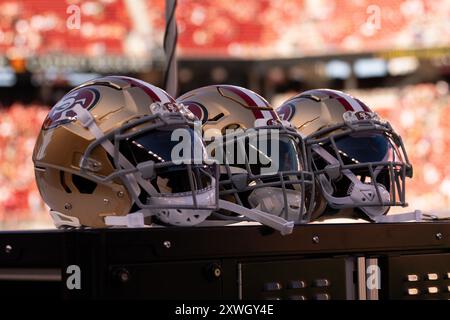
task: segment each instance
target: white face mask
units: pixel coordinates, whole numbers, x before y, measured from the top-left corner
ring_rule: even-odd
[[[385,214],[390,207],[382,204],[391,202],[390,194],[384,185],[377,183],[376,187],[371,183],[366,183],[362,182],[356,177],[354,173],[349,170],[343,170],[340,172],[352,181],[347,192],[347,196],[341,197],[334,197],[331,183],[325,174],[319,174],[318,179],[322,188],[322,194],[325,198],[331,207],[337,209],[356,206],[362,210],[370,219],[375,220],[375,218]],[[323,148],[318,146],[314,148],[314,151],[325,160],[332,165],[339,165],[339,161],[335,157],[330,154]],[[383,167],[378,167],[374,169],[374,177],[376,178],[381,171]],[[371,206],[364,206],[364,204],[373,205]],[[377,188],[378,187],[379,196],[378,197]]]
[[[263,188],[258,188],[253,191],[248,198],[249,202],[252,207],[271,214],[282,217],[290,221],[299,221],[302,217],[300,216],[301,212],[305,212],[305,205],[303,202],[303,211],[302,208],[302,194],[300,191],[292,190],[285,190],[288,207],[287,209],[288,213],[287,217],[284,216],[284,205],[285,203],[283,193],[283,189],[272,187],[261,187]]]
[[[190,191],[186,193],[164,194],[149,197],[148,204],[168,208],[154,209],[147,209],[150,213],[155,215],[163,222],[171,225],[180,226],[191,226],[196,225],[202,222],[211,214],[213,210],[199,209],[183,209],[169,208],[177,205],[194,206],[193,196]],[[216,202],[216,190],[214,184],[213,185],[205,189],[197,191],[196,195],[197,205],[202,207],[209,206],[214,206]]]

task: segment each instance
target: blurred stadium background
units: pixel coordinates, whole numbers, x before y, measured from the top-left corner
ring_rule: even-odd
[[[177,12],[180,93],[207,84],[225,82],[248,87],[267,97],[275,106],[298,91],[316,87],[329,87],[348,91],[361,99],[390,121],[402,135],[414,167],[414,177],[407,190],[407,196],[411,209],[444,210],[450,206],[450,134],[450,0],[179,0]],[[35,186],[31,155],[37,133],[49,108],[72,87],[90,78],[105,74],[127,74],[161,85],[165,60],[162,47],[164,28],[164,0],[0,0],[0,229],[15,229],[53,227]]]

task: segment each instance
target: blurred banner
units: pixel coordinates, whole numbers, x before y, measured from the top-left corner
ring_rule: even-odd
[[[176,16],[179,27],[179,54],[185,57],[234,57],[262,59],[267,58],[290,58],[315,55],[389,51],[416,48],[450,47],[450,28],[448,23],[450,11],[450,1],[398,0],[283,0],[186,0],[179,2]],[[130,57],[138,57],[142,59],[160,59],[165,23],[165,0],[68,0],[64,1],[42,0],[22,0],[18,1],[2,0],[0,4],[0,52],[10,57],[29,57],[37,55],[64,55],[88,57],[102,57],[106,55]]]

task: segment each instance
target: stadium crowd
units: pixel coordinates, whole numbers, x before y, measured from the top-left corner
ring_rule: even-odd
[[[10,226],[19,227],[25,222],[28,228],[30,222],[37,223],[44,223],[48,222],[45,206],[41,199],[35,183],[34,172],[31,158],[34,145],[36,138],[45,117],[48,112],[48,107],[33,104],[25,106],[17,103],[7,108],[0,108],[0,229]]]
[[[0,51],[12,57],[29,57],[37,54],[60,53],[90,56],[100,56],[106,53],[113,54],[123,54],[123,41],[130,28],[130,20],[124,5],[124,1],[112,0],[90,1],[65,1],[43,0],[32,0],[10,1],[0,1]],[[77,27],[76,10],[69,9],[69,5],[78,5],[80,15],[79,28]]]
[[[333,54],[345,52],[367,52],[385,50],[447,46],[450,33],[450,26],[448,22],[450,15],[450,1],[400,0],[305,0],[220,1],[208,0],[206,1],[180,1],[178,20],[180,31],[179,45],[183,54],[191,55],[212,53],[232,56],[275,57],[291,57],[295,56]],[[152,0],[151,2],[165,2],[162,0]]]
[[[450,0],[293,0],[228,0],[224,1],[210,0],[179,0],[177,18],[179,33],[179,54],[186,56],[221,56],[265,58],[270,57],[296,57],[308,55],[415,48],[424,48],[448,46],[450,35]],[[101,56],[105,54],[134,54],[156,46],[161,46],[164,28],[164,0],[67,0],[63,1],[45,0],[24,0],[18,1],[6,0],[0,2],[0,52],[6,52],[10,55],[28,56],[38,54],[61,53],[88,56]],[[74,11],[66,11],[70,5],[78,6],[80,14],[80,29],[69,29]]]
[[[427,210],[450,207],[450,145],[450,97],[448,83],[440,82],[436,84],[426,83],[402,87],[351,91],[351,93],[366,102],[393,125],[403,138],[411,161],[414,167],[414,177],[407,186],[407,198],[411,208]],[[33,221],[47,225],[51,225],[45,206],[41,200],[34,181],[34,175],[31,157],[34,143],[42,122],[49,108],[41,105],[22,105],[16,103],[9,107],[0,109],[0,228],[10,225],[19,226],[23,223]]]

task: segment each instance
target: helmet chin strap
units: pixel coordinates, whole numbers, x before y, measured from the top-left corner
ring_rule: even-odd
[[[256,208],[250,209],[234,203],[220,199],[219,202],[219,208],[225,210],[232,212],[250,219],[251,220],[270,227],[278,231],[283,235],[291,234],[293,232],[294,222],[292,221],[287,221],[280,217],[262,211]],[[149,212],[137,211],[137,212],[128,214],[124,216],[109,216],[105,217],[105,223],[109,226],[125,226],[133,228],[146,227],[144,220],[145,217],[154,214]]]
[[[145,224],[145,218],[147,215],[148,217],[147,212],[137,211],[137,212],[126,214],[128,215],[122,216],[105,216],[105,224],[108,226],[115,226],[133,228],[140,228],[147,227],[149,226]]]
[[[246,217],[252,220],[268,226],[274,229],[279,231],[282,235],[286,235],[292,233],[294,225],[294,221],[287,221],[280,217],[267,213],[255,208],[251,209],[242,206],[231,202],[220,199],[219,202],[219,208],[229,211],[233,212]]]
[[[331,207],[338,209],[340,208],[349,207],[353,204],[360,203],[359,207],[373,222],[396,222],[414,220],[419,220],[422,218],[417,215],[418,210],[413,213],[398,214],[387,217],[383,215],[388,211],[389,206],[381,204],[390,202],[390,193],[386,190],[385,186],[379,183],[374,184],[361,182],[351,170],[345,169],[340,172],[347,177],[352,183],[345,197],[333,197],[333,188],[329,180],[325,174],[320,174],[318,178],[322,188],[323,195]],[[340,166],[339,161],[321,146],[316,145],[312,147],[315,152],[331,165]],[[375,169],[375,177],[378,175],[382,168],[380,166]]]

